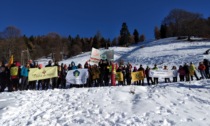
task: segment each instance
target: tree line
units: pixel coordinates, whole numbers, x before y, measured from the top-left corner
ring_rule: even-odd
[[[14,26],[9,26],[5,28],[1,33],[0,31],[0,48],[1,52],[0,54],[1,60],[5,61],[8,60],[11,55],[14,55],[15,60],[19,61],[23,60],[22,57],[25,60],[28,60],[28,56],[25,56],[21,54],[27,51],[29,55],[30,53],[30,58],[32,59],[36,59],[44,56],[53,58],[53,60],[61,60],[65,58],[67,58],[80,54],[84,52],[91,51],[92,47],[99,49],[100,48],[108,48],[112,46],[129,46],[130,44],[137,43],[143,41],[145,39],[144,35],[139,35],[139,34],[136,28],[134,31],[132,36],[129,31],[126,23],[125,22],[122,24],[122,28],[120,31],[120,35],[112,40],[105,38],[98,32],[92,37],[87,38],[83,37],[81,37],[78,35],[74,37],[70,35],[66,37],[61,36],[57,33],[53,32],[46,34],[48,35],[36,36],[32,36],[34,35],[27,37],[26,35],[22,35],[21,30],[18,28]]]
[[[157,25],[154,29],[154,35],[156,39],[171,37],[176,37],[181,38],[184,36],[186,36],[190,41],[190,37],[194,36],[199,37],[201,37],[210,38],[210,17],[206,18],[203,17],[202,14],[198,13],[191,12],[181,9],[174,9],[169,12],[169,13],[163,20],[159,28]]]

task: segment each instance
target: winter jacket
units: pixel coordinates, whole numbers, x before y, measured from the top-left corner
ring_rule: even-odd
[[[92,70],[92,78],[93,80],[98,79],[99,79],[100,75],[100,71],[98,67],[93,67]]]
[[[29,69],[26,67],[24,65],[21,69],[21,76],[28,77]]]
[[[200,64],[198,67],[198,68],[200,71],[204,71],[206,68],[204,64]]]
[[[148,79],[149,75],[150,68],[146,68],[145,73],[145,74]]]
[[[18,66],[14,65],[12,65],[10,69],[10,75],[11,79],[18,79],[20,74],[20,68]]]
[[[196,69],[194,65],[195,64],[191,64],[189,67],[189,73],[191,76],[195,74],[194,73]]]
[[[185,76],[186,73],[184,68],[179,68],[178,73],[180,74],[178,75]]]

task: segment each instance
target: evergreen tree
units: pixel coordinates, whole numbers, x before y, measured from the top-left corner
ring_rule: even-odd
[[[140,42],[146,41],[145,40],[145,35],[142,34],[140,37]]]
[[[114,38],[112,41],[111,45],[113,46],[117,46],[117,38]]]
[[[160,39],[160,31],[158,27],[156,26],[154,30],[155,39],[158,40],[156,39]]]
[[[93,40],[92,47],[98,49],[100,48],[100,43],[97,36],[94,36]]]
[[[139,41],[139,34],[136,28],[133,33],[135,43],[137,44]]]
[[[127,26],[125,22],[122,24],[122,27],[120,31],[119,45],[122,46],[126,46],[130,45],[131,41],[130,43],[130,33]]]
[[[167,31],[167,27],[164,23],[164,25],[161,25],[160,32],[160,37],[162,38],[166,38],[167,36],[166,37]]]

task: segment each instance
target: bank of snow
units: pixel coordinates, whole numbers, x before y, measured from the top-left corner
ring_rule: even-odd
[[[202,81],[192,82],[190,86],[192,90],[189,90],[189,83],[179,83],[161,84],[157,86],[142,87],[142,86],[109,87],[89,88],[76,88],[63,90],[33,91],[21,91],[9,93],[4,93],[0,94],[1,103],[10,103],[10,104],[3,106],[2,105],[0,125],[4,126],[9,125],[13,126],[16,125],[41,125],[45,126],[48,125],[53,126],[58,125],[68,125],[73,126],[78,125],[89,126],[98,125],[102,126],[117,125],[131,125],[135,126],[150,125],[159,125],[163,126],[178,125],[187,125],[196,126],[201,125],[203,126],[210,125],[209,113],[210,103],[210,80],[204,80]],[[129,92],[131,88],[135,88],[135,94],[130,94]]]
[[[210,109],[210,80],[203,80],[190,82],[163,83],[163,80],[160,80],[160,84],[156,86],[126,86],[87,88],[76,88],[63,90],[59,89],[43,91],[30,91],[4,92],[0,94],[0,126],[28,125],[35,126],[35,125],[46,126],[61,126],[59,125],[72,126],[80,125],[87,126],[146,126],[151,125],[158,126],[185,125],[196,126],[200,125],[205,126],[210,125],[209,113]],[[148,64],[151,68],[156,63],[160,69],[165,65],[169,65],[169,68],[174,65],[179,66],[186,62],[188,63],[192,61],[196,65],[205,58],[210,59],[209,55],[202,55],[210,46],[210,42],[189,42],[177,40],[174,38],[169,38],[161,40],[141,43],[139,45],[130,47],[111,47],[115,52],[115,60],[123,59],[126,63],[129,62],[134,66],[138,67],[142,63],[144,67]],[[84,64],[90,57],[90,52],[87,52],[69,59],[59,62],[69,64],[73,61],[77,64],[80,63]],[[135,94],[130,94],[129,91],[135,87]],[[39,62],[47,63],[47,60],[43,60]]]

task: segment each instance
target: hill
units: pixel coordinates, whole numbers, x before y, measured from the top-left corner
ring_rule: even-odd
[[[114,125],[125,126],[148,126],[146,125],[162,126],[185,125],[196,126],[200,125],[205,126],[210,125],[209,113],[210,103],[210,79],[204,79],[206,80],[192,81],[191,83],[187,82],[165,83],[161,82],[160,84],[151,86],[124,86],[108,87],[86,88],[59,89],[43,91],[20,91],[8,93],[4,92],[0,94],[0,125],[32,125],[55,126],[64,125],[77,126],[75,125],[90,126],[96,125],[103,126],[110,126]],[[134,66],[138,67],[142,63],[144,67],[147,65],[152,66],[156,63],[160,69],[166,64],[170,68],[174,65],[179,66],[186,62],[194,62],[196,66],[205,58],[210,59],[210,55],[202,55],[206,50],[210,48],[210,42],[206,41],[199,41],[189,42],[172,38],[168,38],[160,40],[146,42],[130,47],[113,47],[115,54],[115,60],[123,59],[125,62],[129,62]],[[67,60],[59,62],[68,64],[73,60],[76,64],[80,63],[84,64],[90,57],[90,51]],[[130,89],[135,89],[135,94],[129,94]],[[46,63],[46,61],[42,61],[42,63]]]

